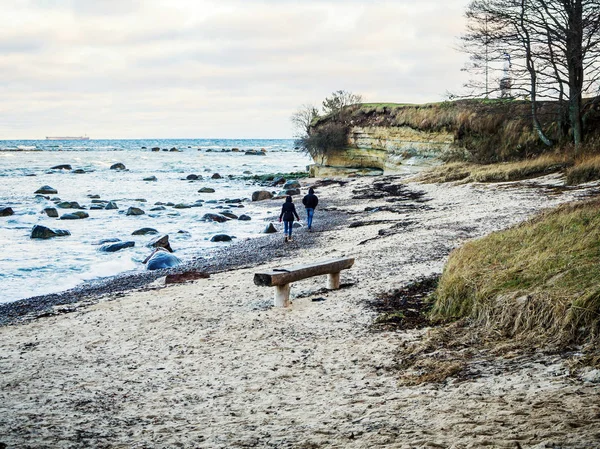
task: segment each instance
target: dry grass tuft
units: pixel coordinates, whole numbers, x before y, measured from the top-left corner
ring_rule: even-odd
[[[596,340],[600,334],[600,199],[568,204],[546,212],[516,227],[468,243],[451,254],[434,296],[433,317],[439,319],[454,319],[468,317],[499,337],[539,338],[559,344],[565,344]]]
[[[589,155],[589,154],[581,157],[576,160],[575,166],[574,166],[567,170],[566,175],[566,181],[567,185],[575,185],[597,180],[600,180],[600,155]]]

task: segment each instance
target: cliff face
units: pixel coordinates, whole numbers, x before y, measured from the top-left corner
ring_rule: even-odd
[[[316,163],[311,169],[311,173],[316,176],[332,175],[335,171],[380,173],[384,170],[398,170],[408,165],[434,159],[442,155],[452,154],[476,163],[489,163],[527,158],[548,150],[533,130],[530,117],[531,105],[528,101],[508,100],[462,100],[458,101],[419,105],[389,104],[364,104],[348,107],[336,116],[321,117],[311,126],[311,135],[322,133],[319,140],[327,142],[327,128],[334,124],[345,127],[347,138],[345,144],[319,153],[315,159]],[[561,133],[561,127],[554,121],[556,117],[556,102],[539,102],[538,113],[542,126],[553,141],[559,144],[570,141],[568,135]],[[585,124],[588,140],[600,138],[600,102],[589,98]]]
[[[443,153],[457,148],[453,134],[445,131],[435,132],[420,131],[406,126],[354,126],[349,129],[347,147],[332,150],[317,163],[312,169],[312,174],[316,176],[332,175],[336,172],[354,171],[365,175],[365,169],[371,169],[369,174],[376,174],[382,171],[392,171],[400,169],[406,162],[438,157]]]

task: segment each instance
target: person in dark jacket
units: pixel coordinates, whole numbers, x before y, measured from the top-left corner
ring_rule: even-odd
[[[287,196],[285,202],[282,207],[281,213],[279,219],[280,223],[283,218],[284,226],[284,234],[286,242],[292,241],[292,234],[294,215],[298,221],[300,219],[296,211],[295,206],[292,201],[292,196]]]
[[[314,189],[311,187],[308,192],[308,194],[304,197],[302,201],[306,209],[307,220],[307,224],[308,230],[311,230],[314,212],[318,204],[318,197],[314,193]]]

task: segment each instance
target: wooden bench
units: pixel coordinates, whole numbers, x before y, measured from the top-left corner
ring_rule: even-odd
[[[260,286],[276,287],[275,294],[275,307],[287,307],[289,304],[290,284],[293,282],[315,276],[328,274],[328,279],[327,288],[332,289],[338,289],[340,286],[340,271],[351,268],[354,262],[354,258],[345,258],[324,261],[308,265],[297,266],[284,269],[275,269],[271,271],[262,273],[255,273],[254,278],[255,285]]]

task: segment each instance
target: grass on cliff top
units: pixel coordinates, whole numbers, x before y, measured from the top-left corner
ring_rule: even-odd
[[[566,205],[545,212],[520,225],[468,243],[452,252],[433,297],[432,319],[446,319],[472,318],[491,333],[508,337],[539,337],[562,344],[597,340],[600,330],[600,198]]]
[[[415,181],[427,183],[464,182],[505,182],[526,179],[564,170],[569,167],[573,166],[574,162],[570,156],[563,154],[546,154],[533,159],[519,161],[484,165],[460,162],[450,163],[435,167],[419,175]],[[598,160],[597,179],[600,179],[600,159]]]

